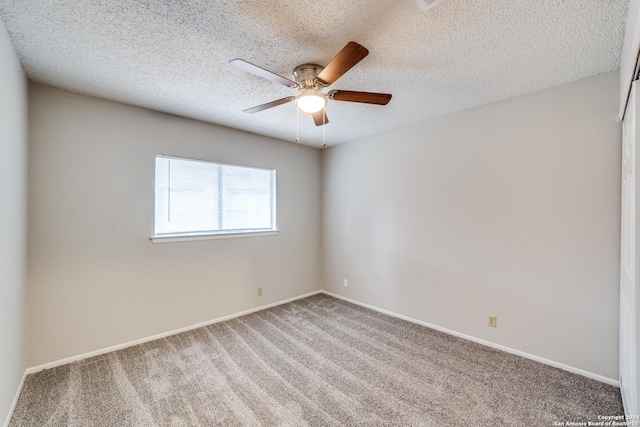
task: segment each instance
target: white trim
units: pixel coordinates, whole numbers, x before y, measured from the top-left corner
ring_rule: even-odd
[[[180,242],[200,240],[220,239],[237,238],[249,237],[266,236],[277,235],[280,230],[274,229],[276,230],[249,232],[242,232],[232,233],[232,232],[213,234],[193,234],[191,235],[187,234],[179,235],[151,236],[150,239],[154,244],[159,243]]]
[[[620,387],[619,381],[597,374],[541,357],[478,338],[432,324],[364,303],[323,290],[321,292],[327,295],[382,313],[436,330],[483,345],[532,360],[592,379],[614,386]]]
[[[629,99],[632,84],[638,72],[638,58],[640,51],[640,0],[630,0],[627,11],[627,15],[624,40],[621,57],[621,62],[619,71],[620,75],[620,102],[618,118],[621,122],[625,115]]]
[[[25,375],[60,366],[92,357],[123,349],[151,341],[168,337],[177,334],[217,323],[235,318],[273,307],[277,306],[318,294],[322,292],[323,291],[319,290],[250,309],[213,319],[170,331],[108,347],[50,362],[25,369]]]
[[[276,169],[267,167],[250,165],[240,165],[238,164],[221,162],[213,160],[202,159],[198,159],[187,157],[183,157],[171,155],[156,153],[156,157],[168,158],[169,159],[188,161],[198,162],[217,165],[237,167],[244,168],[257,169],[269,171],[276,171]]]
[[[19,398],[22,391],[27,374],[27,373],[26,369],[22,377],[17,390],[15,396],[11,405],[8,412],[7,417],[3,425],[4,427],[8,427],[12,417]]]
[[[261,306],[200,323],[147,337],[108,347],[32,367],[27,368],[24,375],[33,373],[115,351],[151,341],[228,320],[287,303],[321,293],[382,313],[417,324],[496,349],[532,360],[589,378],[617,387],[621,386],[618,380],[611,379],[607,377],[524,352],[432,324],[352,299],[324,290],[319,290]],[[25,380],[23,375],[23,379],[11,409],[12,413]]]

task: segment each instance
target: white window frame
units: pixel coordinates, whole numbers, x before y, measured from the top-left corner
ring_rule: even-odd
[[[277,227],[276,201],[277,197],[276,192],[276,170],[271,168],[267,168],[234,164],[198,159],[180,157],[160,154],[156,154],[155,159],[164,158],[196,162],[200,162],[215,165],[236,167],[263,170],[272,172],[272,187],[271,210],[273,217],[273,228],[268,229],[250,230],[211,230],[207,231],[155,234],[156,226],[155,222],[156,208],[156,179],[155,174],[156,168],[154,164],[154,233],[149,239],[154,243],[182,242],[186,241],[235,238],[262,236],[271,236],[276,235],[279,231]]]

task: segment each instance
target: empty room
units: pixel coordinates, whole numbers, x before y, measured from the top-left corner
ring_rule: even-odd
[[[636,224],[640,224],[636,188],[640,149],[636,150],[637,81],[640,68],[640,0],[408,0],[299,2],[231,0],[0,0],[0,420],[5,427],[48,426],[640,426],[640,308]]]

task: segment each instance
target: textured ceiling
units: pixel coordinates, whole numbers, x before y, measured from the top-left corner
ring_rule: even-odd
[[[356,41],[369,49],[370,54],[329,88],[336,89],[393,93],[393,100],[386,106],[330,101],[326,111],[330,121],[324,130],[328,146],[346,142],[401,126],[613,70],[619,67],[628,0],[446,0],[427,12],[422,12],[415,0],[315,0],[97,0],[0,0],[0,14],[30,80],[80,93],[119,101],[291,141],[296,139],[296,110],[294,104],[282,105],[253,115],[242,113],[244,109],[297,93],[296,91],[229,66],[227,61],[238,57],[289,78],[295,66],[308,61],[326,65],[348,41]],[[300,143],[320,147],[324,128],[314,126],[311,117],[301,113],[299,119]]]

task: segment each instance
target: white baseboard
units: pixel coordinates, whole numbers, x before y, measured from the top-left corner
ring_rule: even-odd
[[[27,374],[26,369],[22,377],[17,390],[15,396],[11,405],[8,412],[7,417],[3,425],[3,427],[8,427],[10,422],[16,406],[22,390],[24,385],[24,384]]]
[[[619,381],[597,374],[541,357],[468,335],[377,307],[324,290],[319,290],[305,294],[232,314],[174,330],[139,339],[74,356],[32,367],[27,368],[24,375],[5,426],[7,426],[23,385],[26,375],[78,361],[152,341],[238,317],[273,307],[321,293],[367,308],[398,318],[474,342],[561,369],[614,386],[619,387]]]
[[[239,312],[192,325],[147,337],[108,347],[50,362],[37,366],[26,368],[25,375],[60,366],[85,359],[130,347],[195,329],[235,318],[252,313],[308,297],[323,292],[319,290],[294,297]]]
[[[327,295],[373,310],[436,330],[499,350],[526,358],[592,379],[614,386],[620,387],[619,381],[597,374],[541,357],[478,338],[445,328],[380,308],[330,292],[323,290],[321,292]]]

